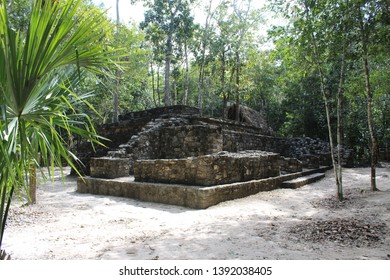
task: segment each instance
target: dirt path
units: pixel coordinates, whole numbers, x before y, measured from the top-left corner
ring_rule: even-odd
[[[390,168],[379,168],[377,172],[378,187],[383,191],[373,193],[369,191],[369,169],[364,168],[344,169],[344,186],[347,200],[341,204],[334,199],[335,189],[332,171],[327,172],[325,179],[296,190],[282,189],[269,192],[263,192],[246,198],[225,202],[204,210],[194,210],[181,207],[143,202],[129,199],[76,193],[75,178],[67,177],[63,183],[56,177],[55,183],[41,184],[38,193],[38,204],[26,207],[13,207],[2,247],[16,259],[194,259],[388,259],[390,251]]]

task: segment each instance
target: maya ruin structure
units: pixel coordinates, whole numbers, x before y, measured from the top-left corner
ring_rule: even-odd
[[[144,201],[176,205],[199,209],[203,209],[224,201],[245,197],[261,191],[268,191],[279,188],[295,188],[324,177],[324,172],[331,165],[329,145],[321,140],[308,138],[288,139],[275,137],[263,118],[253,110],[240,106],[238,121],[225,120],[201,116],[196,108],[179,105],[131,113],[121,116],[119,122],[103,125],[99,130],[99,134],[111,140],[106,142],[107,148],[100,148],[93,153],[89,144],[80,145],[76,151],[83,163],[86,176],[78,179],[77,192],[126,197]],[[229,114],[231,119],[236,119],[235,108],[231,108]]]

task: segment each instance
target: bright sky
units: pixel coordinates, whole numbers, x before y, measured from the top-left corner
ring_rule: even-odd
[[[119,0],[119,13],[120,19],[123,23],[127,23],[130,21],[134,21],[139,22],[143,21],[144,17],[144,8],[142,3],[138,3],[134,5],[130,4],[130,0]],[[103,4],[108,10],[108,14],[112,19],[116,19],[116,0],[92,0],[97,5]],[[251,6],[258,8],[262,7],[267,0],[252,0]],[[195,21],[204,21],[202,14],[195,11]],[[214,2],[218,2],[217,0]]]
[[[122,23],[127,24],[133,21],[139,23],[144,20],[144,13],[145,9],[142,3],[133,4],[135,5],[130,4],[130,0],[119,0],[119,13],[120,19]],[[97,5],[103,4],[107,10],[108,16],[114,20],[116,19],[116,0],[91,0]],[[205,8],[200,7],[194,9],[194,15],[195,21],[203,25],[205,21],[205,13],[200,10]],[[258,31],[259,36],[266,36],[267,30],[270,23],[276,24],[277,20],[273,19],[269,19],[266,25]],[[268,0],[252,0],[251,6],[255,8],[262,8]],[[272,43],[266,43],[262,45],[264,49],[268,49],[273,47]],[[215,6],[220,0],[214,0]],[[209,0],[203,0],[206,4],[209,3]]]
[[[134,5],[130,4],[130,0],[119,0],[119,16],[122,22],[127,23],[131,21],[141,22],[144,18],[144,10],[143,5],[142,3],[138,3]],[[116,0],[93,0],[93,2],[97,5],[104,4],[104,8],[108,9],[108,14],[112,19],[116,19]]]

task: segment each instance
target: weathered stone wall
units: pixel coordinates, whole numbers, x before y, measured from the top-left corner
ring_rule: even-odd
[[[208,125],[185,125],[185,126],[161,128],[160,136],[160,159],[169,159],[190,157],[204,155],[213,154],[223,150],[222,128],[218,126]]]
[[[302,162],[299,160],[295,158],[280,157],[279,161],[280,171],[284,171],[288,173],[292,173],[301,172],[302,170]]]
[[[286,140],[282,138],[274,137],[251,133],[231,131],[232,130],[224,130],[223,133],[223,150],[231,152],[234,152],[246,150],[260,150],[278,153],[284,156],[287,152]]]
[[[279,156],[278,154],[260,151],[244,151],[235,153],[222,152],[210,155],[180,159],[139,160],[135,162],[134,169],[135,181],[148,182],[173,183],[206,186],[233,183],[278,176],[280,175],[278,162]]]
[[[185,158],[186,157],[210,154],[217,152],[222,151],[222,131],[221,127],[207,124],[190,124],[186,118],[173,117],[168,119],[157,119],[149,124],[137,135],[133,136],[129,142],[124,145],[120,145],[120,149],[125,150],[121,152],[110,152],[111,155],[118,154],[130,154],[134,160],[143,159]]]
[[[129,113],[119,117],[120,121],[116,123],[110,123],[104,124],[96,128],[99,135],[107,139],[102,141],[106,146],[107,148],[100,146],[96,146],[94,150],[89,142],[85,142],[81,139],[77,141],[77,144],[73,151],[78,157],[81,160],[82,164],[75,163],[81,172],[86,175],[90,175],[90,159],[93,157],[99,157],[106,156],[110,150],[114,150],[118,149],[120,145],[125,144],[134,136],[138,135],[151,121],[164,115],[167,116],[174,116],[179,114],[196,117],[199,113],[199,109],[192,107],[180,105],[171,106],[151,109],[143,111]]]
[[[129,159],[121,158],[116,158],[103,157],[99,158],[91,158],[90,165],[90,172],[92,177],[101,178],[105,178],[110,179],[129,176],[130,172],[131,165]]]
[[[317,138],[301,137],[294,138],[287,139],[288,148],[289,146],[288,154],[292,157],[296,158],[302,161],[304,167],[308,167],[308,168],[321,165],[327,166],[332,164],[331,161],[330,147],[329,143]]]
[[[301,137],[287,139],[288,151],[289,156],[299,159],[303,162],[304,167],[313,168],[318,168],[318,166],[328,166],[332,165],[331,156],[330,146],[329,142],[317,138]],[[343,166],[348,166],[353,165],[353,157],[351,149],[342,146],[341,150],[341,162]],[[337,162],[338,159],[338,147],[335,147],[335,151],[334,155]]]
[[[107,124],[97,128],[98,134],[103,137],[107,139],[102,141],[106,147],[101,146],[97,145],[93,148],[90,142],[77,141],[80,143],[75,147],[75,153],[82,163],[80,165],[76,162],[77,167],[83,174],[88,175],[90,174],[90,159],[93,157],[102,157],[107,156],[109,151],[117,149],[120,145],[127,142],[134,135],[136,135],[141,132],[143,128],[150,120],[141,120],[135,121],[127,121],[111,124]]]
[[[233,152],[247,150],[263,150],[281,153],[285,150],[285,140],[281,138],[277,138],[260,134],[259,128],[253,127],[246,125],[239,125],[230,121],[226,121],[196,116],[177,116],[173,117],[156,119],[148,123],[140,133],[129,142],[129,152],[133,153],[135,159],[150,159],[181,158],[209,154],[221,151],[229,151]]]

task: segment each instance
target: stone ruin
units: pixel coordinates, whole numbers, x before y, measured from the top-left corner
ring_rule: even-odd
[[[171,183],[202,186],[209,186],[234,183],[279,176],[279,171],[278,154],[274,153],[258,151],[243,151],[238,153],[221,152],[209,155],[205,155],[180,159],[168,159],[146,160],[137,161],[135,165],[134,172],[135,180],[143,182],[152,182]]]
[[[147,201],[179,205],[194,208],[206,208],[220,202],[247,196],[262,191],[270,190],[285,186],[290,187],[299,186],[290,181],[306,175],[311,175],[307,180],[314,180],[323,176],[315,176],[316,172],[325,170],[329,164],[330,154],[326,149],[318,151],[314,148],[298,153],[291,146],[292,140],[273,136],[272,131],[263,119],[258,127],[243,117],[244,123],[201,116],[196,108],[179,105],[131,113],[121,116],[118,123],[106,124],[99,128],[99,134],[111,140],[106,143],[107,147],[93,152],[86,143],[79,146],[77,154],[84,164],[86,176],[78,179],[78,192],[127,197]]]

